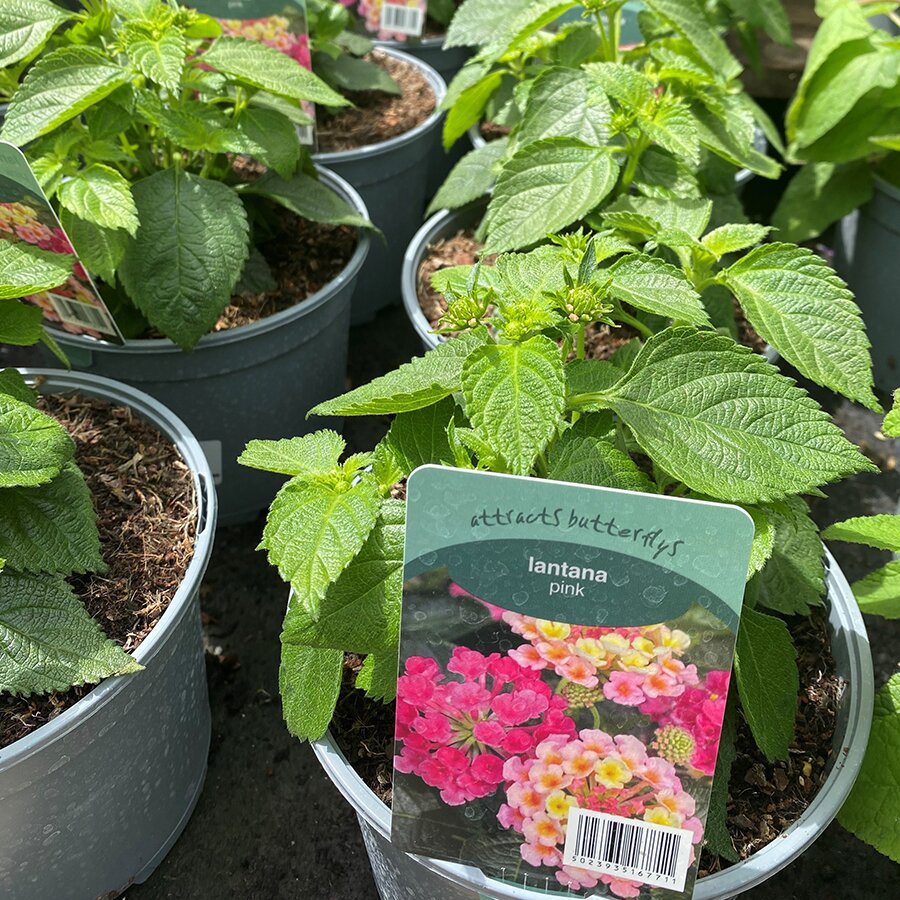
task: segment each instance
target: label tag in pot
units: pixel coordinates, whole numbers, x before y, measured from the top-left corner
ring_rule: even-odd
[[[489,877],[552,896],[688,898],[693,894],[722,728],[754,528],[750,515],[737,506],[604,488],[425,465],[409,477],[394,760],[392,841],[400,850],[476,866]]]
[[[118,344],[124,344],[124,338],[102,298],[90,274],[82,264],[67,234],[26,158],[18,148],[7,142],[0,142],[0,245],[15,257],[10,262],[10,271],[19,276],[33,274],[35,287],[39,282],[45,289],[25,295],[22,299],[41,308],[46,322],[60,326],[67,332],[89,336]],[[65,262],[69,274],[58,284],[50,287],[46,280],[48,267],[58,268],[60,262]]]

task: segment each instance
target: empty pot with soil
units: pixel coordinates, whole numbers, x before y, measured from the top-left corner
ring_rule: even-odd
[[[84,473],[99,517],[100,550],[109,569],[102,575],[74,575],[68,585],[103,629],[143,670],[106,679],[94,688],[76,686],[65,692],[0,698],[0,895],[26,900],[112,896],[149,877],[186,825],[204,783],[210,737],[210,717],[200,621],[199,587],[211,553],[216,519],[216,500],[210,468],[199,445],[184,423],[156,400],[125,385],[87,374],[29,369],[25,377],[39,386],[45,408],[75,438],[75,462]]]
[[[399,300],[397,285],[404,249],[420,224],[427,198],[428,166],[441,116],[438,110],[446,89],[443,79],[431,67],[407,54],[392,50],[376,50],[373,55],[400,85],[403,93],[398,97],[378,92],[348,93],[356,107],[319,117],[318,126],[319,151],[313,158],[345,179],[360,193],[373,223],[383,232],[383,240],[375,237],[353,301],[352,322],[370,320],[378,310]]]
[[[745,842],[749,853],[739,862],[698,879],[694,900],[725,900],[761,884],[801,854],[819,836],[841,807],[853,784],[865,754],[873,704],[874,686],[868,640],[861,614],[848,585],[834,558],[827,554],[827,628],[830,635],[835,678],[843,689],[832,692],[836,699],[833,735],[822,749],[821,788],[807,799],[808,805],[790,826],[759,850],[751,839]],[[375,776],[364,780],[344,755],[332,733],[312,745],[327,774],[356,811],[380,895],[385,900],[403,896],[416,900],[485,900],[531,900],[539,896],[568,896],[568,892],[533,891],[491,878],[472,867],[407,854],[394,849],[390,841],[391,812],[369,784],[385,783],[360,748],[360,734],[346,734],[345,746],[352,746]],[[366,731],[366,747],[386,746],[385,762],[389,768],[392,751],[390,714],[381,729]],[[738,781],[736,766],[731,782],[733,791],[746,792],[746,778]],[[774,802],[772,795],[756,790],[762,809]],[[728,822],[733,835],[740,832],[739,811]],[[779,769],[774,774],[774,790],[788,793],[780,783]],[[801,690],[816,691],[816,685],[801,683]]]

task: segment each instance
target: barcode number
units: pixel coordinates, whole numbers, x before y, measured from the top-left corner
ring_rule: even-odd
[[[564,864],[582,868],[679,892],[683,891],[689,865],[692,836],[690,831],[573,807],[569,814],[563,860]]]
[[[116,327],[107,312],[103,308],[51,294],[50,299],[56,313],[65,322],[98,331],[106,334],[117,335]]]
[[[411,7],[404,5],[396,5],[385,2],[382,6],[380,24],[381,30],[418,37],[422,34],[424,23],[424,11],[418,7]]]

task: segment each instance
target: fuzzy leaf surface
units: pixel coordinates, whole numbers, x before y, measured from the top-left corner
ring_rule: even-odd
[[[900,437],[900,389],[894,390],[892,408],[885,416],[882,427],[882,431],[886,437]]]
[[[93,164],[80,171],[60,186],[58,194],[61,205],[77,217],[107,229],[123,229],[134,237],[139,224],[137,211],[128,181],[117,171],[105,165]]]
[[[465,0],[458,8],[450,24],[444,46],[448,47],[467,46],[477,46],[484,43],[487,36],[495,34],[529,5],[530,0],[499,0],[488,4],[480,0]]]
[[[344,655],[341,650],[326,650],[289,643],[282,643],[279,673],[279,690],[281,695],[284,718],[289,732],[301,740],[316,740],[324,735],[332,718],[340,689]]]
[[[7,394],[0,394],[0,488],[41,485],[56,477],[62,468],[74,455],[74,443],[64,428],[50,416]]]
[[[641,253],[632,253],[620,258],[604,273],[613,277],[609,290],[612,296],[639,309],[679,321],[699,325],[710,325],[709,317],[699,296],[681,270],[658,257],[654,257]]]
[[[365,692],[367,698],[387,703],[395,699],[396,695],[398,671],[398,658],[396,652],[372,654],[367,656],[357,676],[355,686]]]
[[[711,231],[702,238],[701,242],[706,249],[718,259],[727,254],[753,247],[764,239],[771,229],[767,226],[750,223],[744,224],[725,224]]]
[[[453,399],[448,397],[436,403],[421,409],[398,414],[393,421],[386,437],[386,443],[404,476],[408,476],[418,466],[433,463],[449,462],[454,459],[447,434],[447,426],[454,418],[457,407]]]
[[[241,115],[237,124],[240,131],[255,145],[260,149],[253,154],[256,158],[283,178],[290,179],[294,173],[301,158],[301,147],[294,124],[290,119],[275,110],[247,107]]]
[[[43,313],[39,307],[14,299],[0,300],[0,344],[7,344],[21,346],[31,346],[39,341],[43,333]]]
[[[42,48],[53,33],[71,14],[47,0],[5,0],[0,10],[0,68],[8,67],[33,56]]]
[[[292,476],[301,475],[323,475],[333,472],[338,465],[338,460],[346,445],[344,439],[334,431],[322,430],[304,436],[271,441],[263,440],[251,440],[237,461],[241,464],[253,468]]]
[[[140,72],[148,79],[174,93],[178,92],[187,53],[187,44],[184,36],[178,28],[169,28],[160,32],[149,29],[131,32],[125,46],[126,52]]]
[[[874,614],[893,619],[900,618],[900,561],[894,560],[854,583],[852,589],[861,610],[865,613]]]
[[[835,540],[861,544],[894,552],[900,551],[900,515],[881,514],[869,516],[855,517],[832,524],[821,533],[824,540]]]
[[[493,165],[505,155],[508,142],[507,137],[488,142],[485,146],[466,153],[452,169],[432,200],[427,211],[429,215],[443,208],[455,209],[477,199],[489,191],[495,180]]]

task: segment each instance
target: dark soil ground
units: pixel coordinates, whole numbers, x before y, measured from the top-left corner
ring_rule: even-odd
[[[206,788],[183,836],[147,883],[127,890],[127,900],[378,900],[354,814],[320,769],[311,750],[290,737],[283,726],[277,688],[279,633],[287,591],[262,554],[253,550],[263,528],[260,523],[219,530],[202,597],[208,643],[208,668],[213,720],[213,734]],[[749,900],[888,900],[900,896],[900,868],[833,823],[809,851],[763,886],[741,896]],[[351,379],[356,385],[421,353],[421,344],[399,308],[351,331]],[[894,512],[900,491],[900,474],[895,470],[882,475],[863,475],[828,489],[828,499],[817,502],[813,513],[821,526],[851,515]],[[900,441],[886,442],[874,436],[881,419],[823,391],[815,393],[852,437],[885,466],[900,455]],[[882,684],[895,671],[900,654],[900,622],[869,621],[877,683]],[[834,544],[832,549],[851,582],[884,563],[888,554],[849,544]],[[349,420],[344,431],[356,450],[371,447],[385,425],[376,418]],[[0,367],[15,363],[0,350]]]

